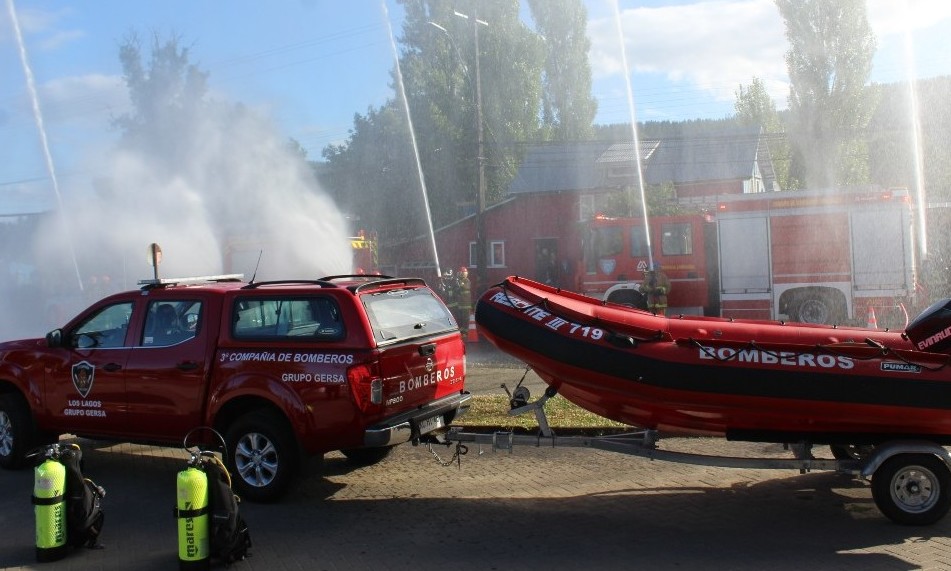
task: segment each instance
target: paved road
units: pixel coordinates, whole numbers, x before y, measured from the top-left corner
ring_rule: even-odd
[[[891,570],[951,568],[951,517],[927,528],[895,526],[874,507],[868,485],[838,474],[726,469],[662,462],[589,449],[517,447],[511,454],[472,446],[460,465],[440,466],[427,448],[405,445],[377,466],[353,469],[338,454],[327,455],[321,475],[311,475],[281,504],[241,506],[254,540],[251,559],[233,565],[232,570],[268,569],[407,569],[646,569],[813,570],[836,569]],[[104,550],[79,550],[60,562],[34,564],[31,471],[0,472],[0,568],[59,570],[176,569],[176,527],[172,515],[176,472],[183,467],[185,454],[180,450],[125,444],[110,445],[80,440],[86,456],[86,474],[107,488]],[[672,439],[661,442],[664,448],[713,454],[769,456],[786,454],[776,445],[728,443],[718,439]],[[448,458],[449,449],[436,451]]]

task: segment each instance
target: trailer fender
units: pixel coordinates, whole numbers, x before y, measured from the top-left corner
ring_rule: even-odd
[[[861,467],[861,476],[869,479],[885,461],[898,454],[931,454],[937,457],[945,463],[951,472],[951,454],[943,447],[928,441],[891,441],[876,447],[869,456],[866,463]]]

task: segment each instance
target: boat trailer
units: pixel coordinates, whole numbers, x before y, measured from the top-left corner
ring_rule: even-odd
[[[596,436],[574,435],[558,436],[550,426],[544,408],[546,403],[557,394],[557,390],[549,385],[543,396],[531,402],[528,388],[518,385],[512,393],[502,384],[510,399],[509,417],[533,413],[539,426],[536,434],[518,434],[513,431],[471,432],[461,427],[451,427],[444,433],[432,435],[425,439],[434,457],[446,466],[456,463],[461,469],[461,458],[467,451],[466,443],[492,446],[492,450],[513,452],[516,445],[540,447],[580,447],[613,452],[656,460],[712,467],[748,469],[776,469],[797,470],[801,473],[813,471],[834,471],[871,481],[873,499],[881,512],[897,523],[907,525],[930,525],[942,519],[951,507],[951,454],[942,446],[926,440],[898,440],[888,441],[874,447],[868,453],[845,459],[823,459],[812,456],[812,443],[781,443],[792,452],[792,458],[738,457],[700,454],[659,449],[657,444],[663,439],[657,430],[636,430],[624,433]],[[450,461],[444,461],[433,448],[434,443],[456,448]]]

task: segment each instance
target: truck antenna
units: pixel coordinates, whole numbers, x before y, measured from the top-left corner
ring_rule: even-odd
[[[253,284],[255,280],[257,271],[260,264],[261,259],[263,255],[263,250],[262,248],[259,252],[259,256],[255,266],[255,268],[251,278],[249,282],[249,284]]]

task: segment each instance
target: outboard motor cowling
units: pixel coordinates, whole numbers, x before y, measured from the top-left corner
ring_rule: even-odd
[[[906,327],[905,334],[913,344],[916,350],[938,353],[946,353],[951,354],[951,299],[946,298],[934,303],[925,310]]]

